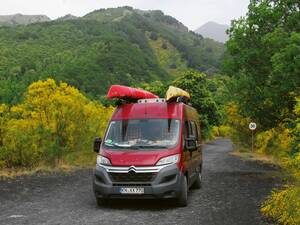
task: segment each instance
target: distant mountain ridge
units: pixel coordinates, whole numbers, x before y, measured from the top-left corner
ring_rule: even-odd
[[[210,38],[217,41],[224,43],[228,40],[228,35],[226,34],[226,30],[229,29],[229,25],[223,24],[219,24],[215,22],[210,21],[202,25],[202,26],[195,30],[195,32],[201,35],[206,38]]]
[[[180,31],[184,32],[188,32],[189,30],[186,26],[176,19],[168,15],[166,15],[160,10],[145,10],[133,9],[132,7],[126,6],[125,7],[111,8],[95,10],[95,11],[89,13],[82,17],[82,19],[93,19],[102,22],[106,23],[107,22],[117,22],[125,18],[126,17],[131,16],[135,14],[139,15],[163,24],[174,28]]]
[[[31,23],[46,22],[51,21],[51,19],[45,15],[27,15],[19,14],[15,14],[13,15],[0,15],[0,26],[9,26],[24,25],[33,24]]]
[[[78,17],[71,14],[67,14],[67,15],[60,17],[55,20],[60,21],[64,21],[71,20],[79,18]]]

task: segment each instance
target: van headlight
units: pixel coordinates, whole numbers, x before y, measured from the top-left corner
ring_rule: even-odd
[[[111,163],[109,159],[103,156],[99,155],[97,157],[97,165],[111,165]]]
[[[178,154],[174,155],[173,155],[162,158],[156,163],[157,166],[161,165],[174,164],[178,162],[180,158],[180,155]]]

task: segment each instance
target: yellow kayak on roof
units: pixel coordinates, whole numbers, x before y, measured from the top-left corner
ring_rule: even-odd
[[[167,101],[168,101],[173,98],[181,97],[185,97],[188,101],[190,98],[190,94],[187,92],[179,88],[173,86],[169,86],[169,88],[166,93],[166,97],[165,97]]]

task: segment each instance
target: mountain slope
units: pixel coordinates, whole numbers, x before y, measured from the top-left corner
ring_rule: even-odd
[[[50,18],[44,15],[30,15],[14,14],[16,15],[12,15],[0,16],[0,26],[11,26],[22,25],[26,25],[34,23],[42,22],[46,22],[50,21]]]
[[[8,27],[0,27],[0,102],[12,103],[19,100],[28,84],[36,80],[50,77],[60,81],[64,81],[75,86],[93,98],[106,93],[107,89],[111,84],[138,85],[144,82],[151,82],[155,80],[167,81],[180,74],[181,68],[192,68],[209,73],[218,70],[223,54],[223,45],[191,32],[174,18],[166,16],[160,11],[146,11],[136,10],[129,7],[111,9],[95,11],[81,18],[63,21],[58,20],[45,23],[38,23],[26,26]],[[166,62],[162,62],[161,54],[170,50],[176,55]],[[156,40],[164,41],[168,47],[159,44]]]
[[[224,43],[228,40],[228,35],[226,34],[226,30],[229,29],[229,26],[224,24],[220,24],[213,22],[210,22],[206,23],[197,29],[195,32],[202,35],[203,37],[210,38],[217,41]]]
[[[57,18],[56,20],[59,21],[63,21],[76,19],[79,18],[71,14],[68,14],[62,17]]]

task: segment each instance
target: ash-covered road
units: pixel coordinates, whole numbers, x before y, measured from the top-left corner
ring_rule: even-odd
[[[229,154],[232,149],[232,143],[226,139],[219,139],[204,146],[203,188],[199,190],[189,190],[189,207],[181,208],[175,207],[172,201],[163,200],[115,200],[107,206],[99,208],[96,205],[92,190],[92,170],[84,170],[66,174],[17,178],[16,180],[0,181],[0,224],[6,225],[13,224],[47,224],[51,225],[60,224],[99,224],[103,225],[110,224],[114,225],[151,224],[155,225],[162,224],[194,224],[213,225],[217,224],[228,225],[240,224],[244,225],[269,224],[260,214],[259,209],[261,203],[270,192],[272,188],[277,186],[278,180],[273,177],[274,168],[254,162],[244,161]]]

